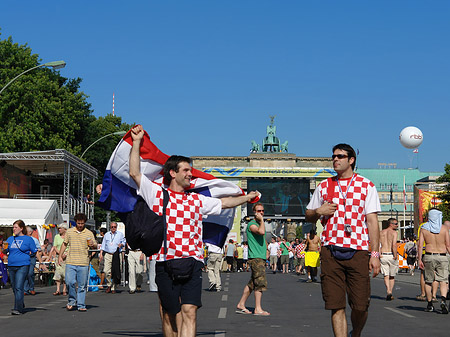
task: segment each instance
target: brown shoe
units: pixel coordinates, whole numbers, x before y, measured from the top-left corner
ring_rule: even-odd
[[[111,287],[108,287],[105,292],[107,293],[111,293]]]
[[[36,292],[33,290],[32,290],[28,293],[31,293],[29,294],[33,296],[36,295]]]
[[[111,293],[114,294],[117,292],[115,290],[111,290]]]

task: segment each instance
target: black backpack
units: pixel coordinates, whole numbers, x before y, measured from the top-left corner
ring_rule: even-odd
[[[149,208],[145,200],[139,197],[133,211],[128,214],[125,221],[125,236],[128,244],[132,250],[140,249],[147,257],[158,253],[161,248],[164,238],[166,209],[169,199],[169,194],[163,187],[163,215],[159,216]]]
[[[411,257],[416,257],[417,253],[417,249],[415,243],[414,246],[412,246],[409,250],[408,248],[407,255]]]

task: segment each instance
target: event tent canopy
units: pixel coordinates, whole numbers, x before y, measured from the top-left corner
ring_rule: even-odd
[[[47,231],[44,227],[44,225],[57,225],[63,222],[63,219],[56,200],[15,199],[0,198],[0,227],[11,227],[16,220],[20,219],[24,221],[26,225],[36,226],[39,236],[40,243],[43,244]],[[56,227],[51,227],[51,231],[56,232]]]

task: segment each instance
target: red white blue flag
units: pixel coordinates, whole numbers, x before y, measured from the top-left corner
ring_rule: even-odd
[[[137,186],[129,174],[129,157],[132,144],[131,129],[119,143],[111,156],[105,172],[102,184],[102,191],[99,202],[103,208],[121,213],[127,213],[133,210],[138,197],[136,192]],[[192,168],[192,173],[193,177],[188,192],[194,192],[208,196],[218,198],[242,195],[244,194],[240,187],[231,182],[216,178],[209,174]],[[169,156],[160,151],[151,141],[148,133],[144,131],[144,136],[140,150],[140,157],[141,173],[146,176],[152,181],[161,184],[163,183],[163,175],[162,168]],[[232,228],[234,219],[234,209],[224,209],[219,216],[212,216],[204,217],[203,224],[203,241],[211,243],[221,247],[225,241],[229,230]]]

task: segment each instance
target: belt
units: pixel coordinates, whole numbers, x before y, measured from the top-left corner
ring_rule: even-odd
[[[384,255],[393,255],[393,253],[391,252],[382,252],[379,254]]]
[[[434,253],[426,252],[425,255],[435,255],[442,256],[446,256],[446,253]]]

